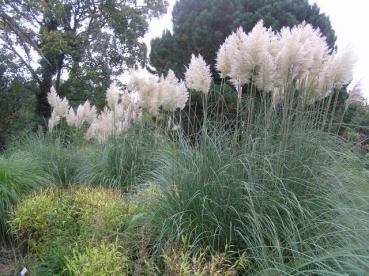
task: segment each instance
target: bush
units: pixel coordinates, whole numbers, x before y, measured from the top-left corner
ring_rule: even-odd
[[[204,250],[194,255],[191,255],[190,251],[182,248],[173,249],[164,251],[163,258],[164,259],[165,271],[164,275],[174,275],[183,276],[192,275],[207,276],[205,275],[219,276],[223,275],[228,276],[234,276],[245,271],[247,264],[244,254],[236,258],[228,252],[224,253],[217,253],[210,255]]]
[[[116,240],[118,232],[124,230],[129,224],[130,218],[141,210],[135,205],[124,201],[119,192],[100,188],[91,188],[83,186],[67,190],[48,189],[32,195],[19,204],[12,214],[9,224],[12,232],[20,241],[26,243],[32,253],[52,271],[59,272],[65,268],[68,258],[78,262],[85,258],[90,258],[89,254],[99,254],[100,248],[104,252],[103,242],[109,244]],[[77,254],[81,254],[81,259],[76,258]],[[96,251],[89,248],[97,246]]]
[[[109,244],[102,243],[97,246],[88,246],[82,253],[77,250],[73,250],[72,257],[67,258],[66,265],[66,271],[72,275],[94,276],[117,275],[126,275],[129,268],[129,261],[127,257],[121,253],[118,245],[113,243]]]
[[[46,175],[40,170],[37,164],[33,163],[29,157],[24,155],[15,155],[10,158],[0,157],[0,242],[5,241],[7,230],[6,223],[7,215],[13,205],[19,202],[24,195],[38,188],[43,186],[49,182]]]

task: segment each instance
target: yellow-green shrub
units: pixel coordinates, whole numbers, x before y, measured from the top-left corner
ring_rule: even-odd
[[[79,250],[73,250],[72,257],[68,257],[66,261],[66,270],[69,274],[79,276],[99,276],[112,275],[110,276],[119,275],[126,275],[129,268],[129,258],[120,252],[122,251],[116,243],[102,243],[97,246],[88,246],[82,254]]]
[[[26,243],[31,251],[42,261],[51,266],[53,271],[60,271],[65,268],[67,258],[78,253],[82,255],[87,254],[99,254],[90,248],[97,246],[97,250],[102,250],[101,243],[109,244],[116,240],[117,233],[125,230],[134,215],[142,210],[138,205],[122,197],[120,191],[98,187],[81,186],[76,188],[66,189],[48,189],[31,195],[18,205],[11,215],[9,223],[12,233],[22,242]]]
[[[27,240],[32,239],[38,240],[49,232],[52,222],[56,221],[52,218],[57,218],[58,206],[58,199],[53,189],[47,189],[33,194],[18,204],[16,209],[13,213],[9,222],[11,232],[17,236],[18,238]]]
[[[163,254],[165,269],[164,275],[172,275],[185,276],[189,275],[204,276],[210,275],[215,276],[233,276],[245,271],[247,264],[247,260],[244,254],[233,259],[230,252],[211,254],[205,250],[203,250],[196,254],[191,255],[190,251],[183,248],[178,248],[176,249],[165,250]]]

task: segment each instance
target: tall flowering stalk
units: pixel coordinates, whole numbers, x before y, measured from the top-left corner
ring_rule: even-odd
[[[97,111],[95,106],[91,106],[90,102],[87,100],[83,105],[79,105],[76,112],[75,112],[73,108],[71,106],[66,116],[66,121],[69,126],[74,126],[78,129],[82,127],[85,122],[90,124],[95,120],[97,115]]]
[[[138,105],[146,112],[156,117],[156,128],[158,128],[159,118],[160,113],[164,113],[164,117],[169,114],[173,115],[178,110],[183,110],[188,100],[189,95],[186,87],[183,81],[179,80],[175,75],[173,71],[170,70],[166,76],[162,76],[158,78],[150,74],[144,75],[138,71],[131,72],[130,79],[128,82],[128,89],[137,94],[138,101]]]
[[[91,123],[85,135],[87,140],[94,139],[101,143],[105,142],[110,136],[117,136],[127,132],[132,127],[133,123],[141,117],[141,110],[129,92],[119,90],[114,84],[108,90],[106,96],[107,105],[104,109]]]
[[[331,52],[324,38],[318,30],[314,29],[311,25],[304,23],[291,28],[287,27],[276,33],[269,28],[265,28],[261,20],[255,26],[252,31],[246,34],[241,27],[231,34],[221,46],[217,54],[217,61],[216,66],[222,78],[228,80],[235,88],[238,97],[236,120],[241,109],[242,97],[246,97],[248,103],[248,131],[253,125],[255,99],[261,99],[259,106],[264,105],[265,131],[267,136],[268,129],[272,124],[272,110],[282,110],[280,131],[281,151],[286,149],[286,140],[292,124],[303,121],[304,113],[308,110],[313,110],[316,102],[321,106],[320,111],[315,112],[316,118],[310,118],[324,129],[328,122],[328,116],[332,116],[327,130],[331,129],[338,99],[338,91],[351,81],[354,63],[354,59],[349,51]],[[239,124],[236,122],[236,132]]]
[[[211,71],[209,65],[207,65],[205,61],[201,55],[195,56],[193,54],[190,63],[185,73],[185,79],[187,88],[197,91],[202,92],[203,110],[203,128],[206,134],[207,111],[208,95],[212,81]]]
[[[332,94],[333,90],[340,88],[352,79],[352,71],[354,60],[348,51],[330,53],[325,39],[318,30],[313,29],[311,25],[305,23],[291,28],[283,28],[279,33],[275,33],[270,29],[265,28],[260,20],[248,35],[240,28],[228,37],[218,51],[216,66],[222,78],[228,78],[235,87],[239,97],[241,97],[241,88],[246,84],[253,84],[248,86],[250,90],[255,87],[257,91],[264,93],[272,93],[273,105],[288,104],[291,99],[291,85],[299,91],[299,99],[307,104],[323,99]]]
[[[308,126],[301,123],[306,121],[305,112],[310,111],[309,124],[324,129],[331,129],[338,99],[338,91],[352,80],[352,71],[355,60],[349,51],[331,51],[320,31],[305,23],[291,28],[284,28],[279,32],[274,32],[260,21],[247,35],[240,27],[228,37],[218,50],[216,67],[219,71],[223,84],[228,82],[234,86],[237,97],[236,125],[235,138],[239,139],[239,129],[241,134],[247,131],[253,135],[251,130],[264,128],[265,138],[268,138],[269,130],[274,124],[274,120],[278,120],[278,134],[281,153],[287,149],[287,138],[291,128],[300,123],[302,127]],[[185,81],[179,80],[171,70],[166,76],[158,77],[136,71],[131,72],[126,92],[114,86],[107,91],[106,98],[107,105],[100,113],[87,101],[75,110],[70,107],[67,98],[61,99],[53,88],[49,93],[48,100],[53,110],[48,124],[51,131],[60,121],[65,119],[68,125],[81,130],[83,125],[89,125],[86,137],[102,142],[112,135],[124,134],[142,114],[146,113],[156,117],[162,113],[166,115],[184,109],[189,99],[189,114],[191,109],[191,101],[188,89],[201,92],[203,104],[203,131],[207,131],[208,96],[212,81],[211,71],[201,55],[193,55],[185,74]],[[247,108],[244,113],[243,103],[247,103]],[[265,120],[256,121],[257,117]]]
[[[138,71],[131,71],[130,75],[130,79],[127,86],[129,90],[123,90],[112,84],[106,92],[106,105],[104,109],[98,113],[96,107],[91,105],[87,100],[83,105],[79,105],[76,111],[70,106],[67,98],[61,99],[53,88],[48,95],[48,100],[53,110],[51,118],[49,120],[49,131],[59,124],[60,120],[65,119],[68,126],[81,129],[84,124],[89,125],[84,137],[89,140],[95,140],[100,143],[105,142],[109,137],[123,134],[129,130],[135,122],[142,116],[142,112],[146,112],[152,115],[156,116],[162,111],[174,113],[177,109],[182,110],[186,105],[188,98],[188,92],[184,82],[177,79],[173,71],[170,71],[166,76],[159,79],[151,75],[145,76]]]
[[[54,87],[52,87],[47,97],[48,102],[50,105],[52,109],[52,113],[48,123],[48,128],[50,132],[59,124],[60,120],[66,116],[70,108],[68,99],[65,98],[61,99],[57,93]]]
[[[158,80],[153,75],[143,76],[137,71],[131,72],[130,79],[128,83],[128,89],[138,94],[138,104],[149,113],[153,115],[157,115],[161,109],[166,111],[173,112],[178,109],[182,110],[186,105],[188,98],[188,92],[183,81],[177,79],[173,71],[170,70],[166,77],[162,77]]]

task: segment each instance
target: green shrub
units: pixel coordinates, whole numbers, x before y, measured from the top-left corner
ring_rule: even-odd
[[[19,202],[24,195],[48,183],[48,180],[44,172],[40,170],[37,164],[33,163],[31,159],[24,155],[15,155],[10,158],[0,157],[0,242],[5,239],[7,230],[5,222],[9,211],[13,205]]]
[[[59,272],[65,268],[67,258],[78,252],[84,256],[85,252],[89,247],[100,246],[101,243],[110,243],[116,240],[118,233],[123,231],[128,227],[131,217],[141,210],[138,206],[128,201],[124,201],[119,192],[115,190],[109,190],[97,187],[93,188],[83,186],[66,190],[54,189],[49,189],[33,194],[18,204],[17,208],[13,212],[9,223],[11,231],[19,241],[27,244],[31,252],[35,254],[42,263],[52,271]],[[86,252],[87,255],[94,252]]]
[[[83,253],[77,250],[73,250],[72,257],[68,257],[66,261],[66,270],[70,275],[81,276],[101,276],[110,275],[115,276],[122,275],[126,275],[129,268],[129,260],[126,256],[122,254],[120,249],[118,245],[113,243],[109,244],[102,243],[97,246],[87,246]]]

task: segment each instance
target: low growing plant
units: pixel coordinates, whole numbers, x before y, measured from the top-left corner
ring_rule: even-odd
[[[114,276],[127,275],[129,270],[130,262],[127,256],[121,253],[121,249],[118,244],[114,243],[102,243],[97,246],[87,246],[82,254],[79,250],[73,250],[71,257],[67,257],[66,263],[66,267],[65,272],[71,275],[96,276],[102,276],[109,275]]]
[[[86,258],[93,258],[94,254],[105,254],[108,244],[114,244],[117,238],[117,234],[127,228],[131,218],[141,210],[137,207],[124,200],[118,191],[96,187],[92,188],[86,186],[82,186],[66,190],[56,189],[47,189],[29,196],[19,204],[12,214],[9,223],[11,231],[19,241],[25,243],[31,252],[36,255],[39,261],[56,273],[62,271],[66,266],[69,257],[78,263]],[[76,257],[80,254],[81,259]]]
[[[7,231],[6,221],[8,217],[8,213],[14,205],[21,201],[22,197],[31,192],[49,183],[47,175],[39,168],[37,163],[33,163],[31,158],[28,155],[18,154],[8,158],[4,157],[0,157],[0,244],[6,239]]]

